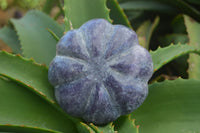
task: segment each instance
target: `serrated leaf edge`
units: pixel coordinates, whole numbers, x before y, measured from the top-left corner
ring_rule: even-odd
[[[127,16],[124,12],[124,11],[120,6],[119,2],[116,0],[112,0],[116,5],[116,6],[121,12],[121,14],[124,18],[125,22],[126,22],[128,27],[132,29],[134,28],[132,27],[130,21],[128,21],[128,17]],[[111,24],[112,23],[115,21],[111,19],[112,20]],[[110,13],[111,8],[109,11],[109,15]]]
[[[91,126],[89,127],[91,128],[97,133],[101,133],[98,128],[98,127],[93,124],[94,123],[91,123],[87,126]]]
[[[128,120],[132,122],[131,123],[133,126],[134,127],[136,128],[137,133],[139,133],[139,128],[140,126],[139,125],[135,125],[135,119],[131,119],[131,114],[128,115]]]
[[[113,23],[113,20],[111,19],[109,13],[110,15],[110,10],[107,6],[106,4],[107,0],[104,0],[104,6],[106,11],[107,9],[107,13],[108,12],[106,16],[107,16],[107,20],[111,23]]]
[[[47,96],[43,93],[39,91],[35,88],[30,85],[25,83],[22,81],[21,81],[18,79],[13,78],[3,73],[0,73],[0,75],[5,77],[17,83],[18,83],[24,87],[28,88],[30,90],[36,94],[52,104],[55,104],[56,102],[52,100],[47,98]],[[0,53],[6,54],[6,55],[18,58],[24,61],[28,62],[32,64],[43,68],[44,69],[48,70],[46,66],[46,65],[36,63],[33,58],[29,59],[25,58],[18,54],[16,55],[11,54],[5,51],[0,51]]]
[[[59,29],[62,29],[60,25],[57,23],[56,22],[55,20],[44,13],[39,11],[40,10],[32,10],[28,11],[25,15],[24,17],[23,15],[23,18],[22,18],[18,20],[19,19],[13,19],[13,17],[10,21],[14,27],[14,31],[15,30],[17,35],[20,42],[20,46],[22,46],[20,48],[22,52],[22,55],[26,55],[24,54],[24,50],[23,46],[24,44],[23,45],[21,40],[23,39],[21,38],[18,31],[16,27],[15,26],[14,22],[18,22],[25,17],[27,14],[40,14],[42,17],[43,18],[51,19],[56,26],[57,24],[57,26],[61,28]],[[48,28],[47,31],[48,33]],[[49,34],[51,34],[50,32]],[[64,33],[63,34],[64,36]]]
[[[97,126],[92,123],[91,123],[87,126],[89,126],[97,133],[106,133],[101,131],[97,128],[99,127]],[[110,123],[105,126],[111,125],[110,126],[112,131],[116,133],[118,132],[116,131],[114,131],[114,127],[113,122]]]
[[[89,132],[89,133],[93,133],[94,131],[91,127],[86,124],[82,122],[79,123],[86,128]]]
[[[7,78],[16,83],[17,83],[22,86],[33,92],[34,94],[38,96],[44,100],[52,106],[57,110],[63,114],[65,116],[71,120],[76,123],[81,121],[80,119],[76,118],[73,117],[64,112],[57,103],[57,102],[50,99],[43,93],[39,91],[35,88],[30,85],[23,82],[18,79],[13,78],[5,74],[1,73],[0,72],[0,76],[2,76]],[[14,57],[19,58],[27,62],[33,63],[32,64],[43,68],[44,69],[48,70],[47,66],[43,64],[36,63],[33,58],[29,59],[25,58],[18,54],[16,55],[11,54],[5,51],[0,51],[0,53],[3,53],[9,56],[10,56]]]
[[[16,33],[18,39],[20,43],[19,42],[21,53],[23,56],[23,52],[21,42],[19,37],[18,32],[17,32],[15,27],[12,23],[10,19],[9,22],[9,24],[10,22],[12,26],[13,25],[13,29]],[[1,51],[6,51],[4,49]],[[11,47],[11,49],[12,49],[12,48]],[[12,52],[13,52],[13,51],[12,50]]]
[[[157,67],[159,68],[154,68],[154,72],[161,68],[161,67],[174,59],[181,56],[185,54],[191,53],[195,53],[200,55],[200,49],[197,48],[193,50],[188,50],[187,52],[183,52],[180,54],[175,56],[175,58],[171,58],[167,61],[164,61],[161,66]],[[163,48],[162,48],[159,46],[155,51],[151,51],[150,49],[150,54],[155,54],[158,50],[162,50],[163,51],[167,48],[171,46],[176,46],[177,47],[182,45],[184,44],[179,43],[175,45],[172,43],[168,46]],[[185,44],[183,45],[187,45],[189,44]]]

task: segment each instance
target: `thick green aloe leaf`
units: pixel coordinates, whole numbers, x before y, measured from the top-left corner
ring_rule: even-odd
[[[52,106],[51,106],[41,98],[25,88],[13,82],[0,79],[0,95],[1,93],[0,102],[0,131],[9,131],[11,127],[12,129],[10,130],[15,130],[15,132],[19,132],[24,129],[25,130],[27,129],[21,127],[28,127],[36,129],[39,128],[38,130],[54,130],[60,132],[65,132],[76,133],[77,131],[74,123],[66,117],[59,111]],[[23,131],[27,133],[29,131]],[[16,128],[14,127],[12,126],[16,126]]]
[[[53,38],[54,36],[54,38],[57,42],[61,39],[50,29],[47,29],[52,36]]]
[[[154,21],[153,20],[152,24],[150,20],[145,21],[137,30],[136,32],[138,36],[140,45],[146,48],[147,50],[149,47],[149,46],[152,34],[153,34],[153,32],[157,26],[159,22],[160,18],[158,17],[156,17]]]
[[[11,48],[13,53],[17,54],[21,54],[22,52],[20,44],[20,40],[19,42],[18,37],[16,33],[11,27],[6,27],[6,26],[0,29],[0,40],[2,40]]]
[[[196,48],[200,49],[200,36],[199,38],[200,32],[200,23],[198,23],[194,20],[188,17],[189,16],[184,16],[185,22],[185,24],[187,29],[189,40],[189,44],[196,47]],[[189,69],[188,74],[189,72],[189,78],[193,78],[200,79],[200,56],[196,55],[190,55],[189,60]]]
[[[30,89],[37,93],[39,95],[44,98],[48,101],[52,103],[55,103],[54,93],[54,89],[53,88],[50,84],[48,80],[48,70],[45,66],[38,64],[37,64],[32,60],[27,59],[22,57],[19,55],[13,55],[6,52],[1,51],[0,54],[0,75],[4,76],[17,82],[25,85]]]
[[[48,80],[48,68],[43,65],[38,64],[34,61],[31,59],[27,59],[19,55],[13,55],[3,51],[0,51],[0,76],[3,76],[8,78],[22,85],[36,94],[52,105],[57,109],[63,113],[63,115],[64,115],[75,122],[79,122],[80,120],[70,116],[63,111],[58,105],[56,102],[54,94],[54,90],[53,86],[51,86]]]
[[[121,24],[126,26],[130,28],[132,28],[132,27],[126,15],[120,6],[117,0],[107,0],[107,6],[110,10],[110,17],[113,21],[113,24]]]
[[[126,116],[122,116],[116,120],[114,124],[115,126],[115,130],[119,132],[117,133],[139,133],[139,126],[136,126],[135,124],[135,120],[133,119],[132,121],[131,116],[132,115],[124,115]]]
[[[189,56],[187,53],[186,55],[184,55],[175,59],[174,61],[169,64],[169,68],[178,75],[179,75],[183,78],[187,78],[188,76],[188,71],[187,73],[188,67],[188,61],[187,63]],[[187,43],[188,42],[188,38],[187,34],[178,33],[174,33],[172,34],[168,34],[159,38],[159,45],[160,43],[161,47],[165,47],[171,44],[171,43],[176,44],[180,43],[183,44]],[[177,66],[181,66],[182,67],[177,67]]]
[[[64,0],[64,4],[65,18],[65,30],[67,31],[73,28],[75,29],[80,27],[82,24],[91,19],[98,18],[103,18],[108,20],[111,21],[109,17],[109,11],[106,6],[106,0]]]
[[[24,57],[33,58],[38,62],[40,63],[44,63],[48,66],[50,62],[56,54],[56,44],[57,42],[48,31],[47,29],[49,29],[53,31],[60,38],[63,34],[64,29],[61,28],[55,21],[45,14],[41,12],[36,10],[32,10],[27,13],[23,18],[18,20],[16,19],[11,19],[11,21],[15,27],[15,28],[20,39]]]
[[[80,122],[81,123],[77,125],[77,128],[80,133],[116,133],[114,130],[114,125],[111,124],[113,123],[110,123],[104,126],[97,126],[91,123],[87,125],[87,124]]]
[[[95,125],[91,123],[90,126],[96,133],[115,133],[114,129],[114,125],[113,127],[112,123],[110,123],[104,126],[95,126]]]
[[[81,121],[78,125],[77,123],[77,128],[79,132],[80,133],[96,133],[91,127],[86,124],[82,122]]]
[[[151,54],[154,66],[154,71],[156,71],[163,66],[174,59],[176,59],[176,58],[189,53],[195,53],[200,54],[200,49],[197,49],[196,47],[185,44],[179,44],[173,45],[173,44],[166,47],[162,48],[159,47],[156,51],[152,51],[150,52]]]
[[[196,132],[194,133],[200,132],[200,125],[199,127],[200,119],[200,87],[199,89],[200,84],[200,80],[188,79],[190,80],[178,79],[177,80],[160,82],[161,83],[155,83],[149,86],[149,95],[145,101],[137,110],[132,113],[132,115],[136,120],[136,124],[140,124],[140,133],[189,133]]]

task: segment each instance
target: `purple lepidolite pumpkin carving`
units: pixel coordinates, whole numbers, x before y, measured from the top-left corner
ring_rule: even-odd
[[[120,116],[130,113],[140,106],[145,99],[148,93],[148,81],[152,75],[153,71],[153,65],[151,57],[147,50],[142,47],[138,44],[138,39],[136,33],[127,27],[120,25],[113,25],[103,19],[94,19],[87,22],[78,29],[69,31],[62,37],[57,46],[57,55],[50,64],[48,76],[50,82],[55,88],[55,96],[57,101],[66,112],[74,116],[83,118],[87,122],[91,122],[98,125],[105,124],[115,120]]]

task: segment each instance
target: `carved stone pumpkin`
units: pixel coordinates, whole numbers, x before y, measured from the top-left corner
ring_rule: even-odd
[[[136,33],[127,27],[120,25],[113,25],[103,19],[94,19],[85,23],[78,29],[68,31],[57,44],[57,55],[50,64],[48,77],[50,82],[55,88],[55,97],[62,108],[70,115],[83,118],[87,122],[91,122],[98,125],[106,124],[117,119],[118,117],[132,112],[142,104],[148,93],[148,81],[152,75],[153,71],[153,65],[151,57],[147,50],[142,47],[138,44],[138,39]]]

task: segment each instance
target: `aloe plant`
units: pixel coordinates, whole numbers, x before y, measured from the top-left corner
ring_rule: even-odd
[[[56,45],[61,37],[66,33],[73,29],[77,29],[84,23],[95,18],[102,18],[111,23],[118,24],[122,24],[130,28],[134,27],[138,35],[140,44],[148,50],[154,46],[156,41],[154,36],[159,29],[159,24],[163,25],[162,16],[155,18],[153,22],[146,20],[138,24],[141,26],[133,26],[134,22],[140,22],[146,15],[140,12],[145,10],[152,11],[158,5],[157,1],[152,1],[149,6],[144,6],[144,1],[138,2],[133,0],[128,3],[115,0],[64,0],[64,6],[62,10],[62,3],[59,3],[61,13],[64,12],[65,28],[54,20],[48,16],[52,3],[46,2],[43,11],[35,10],[28,11],[22,19],[11,19],[8,25],[0,29],[0,37],[12,50],[12,54],[2,50],[0,53],[0,132],[49,133],[119,133],[156,133],[160,132],[165,133],[173,133],[200,132],[199,124],[200,122],[199,108],[200,100],[199,96],[200,92],[199,90],[200,82],[199,78],[200,66],[199,62],[200,46],[199,48],[200,41],[198,37],[200,29],[198,17],[198,9],[192,10],[193,8],[189,5],[188,1],[181,2],[182,12],[188,14],[180,21],[185,27],[188,32],[180,31],[184,42],[178,43],[179,42],[171,42],[171,44],[164,47],[153,48],[150,52],[152,58],[154,75],[149,83],[149,94],[143,104],[137,109],[131,113],[121,116],[116,120],[101,126],[86,122],[80,118],[72,116],[64,111],[59,105],[56,100],[53,87],[48,80],[48,71],[50,63],[56,55]],[[177,59],[181,56],[190,54],[188,62],[189,68],[189,78],[183,80],[181,77],[171,81],[165,79],[160,81],[160,74],[173,60]],[[170,2],[162,1],[159,4],[166,8],[157,8],[157,10],[165,14],[166,12],[171,13],[171,9],[178,12],[174,7],[179,1]],[[135,6],[130,5],[135,3],[140,4],[139,13]],[[177,41],[181,35],[176,33],[175,37]],[[165,40],[170,41],[169,37],[165,36]],[[185,42],[186,41],[185,37],[189,37],[189,42]],[[124,8],[125,12],[121,9]],[[159,46],[163,46],[161,43]]]

